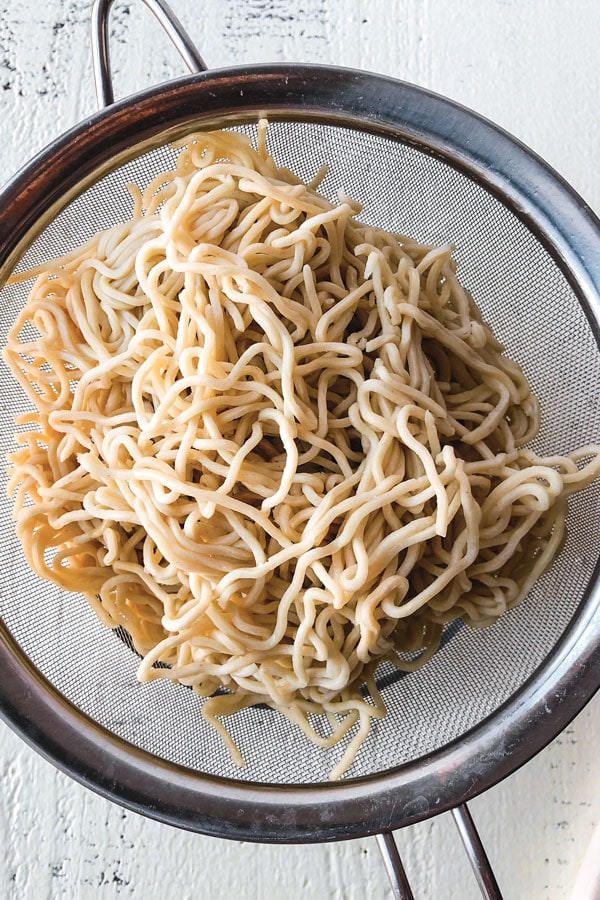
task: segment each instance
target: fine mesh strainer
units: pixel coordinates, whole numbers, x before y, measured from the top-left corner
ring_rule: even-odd
[[[260,841],[323,841],[378,834],[397,897],[411,896],[390,832],[453,807],[484,895],[501,896],[464,802],[509,774],[548,743],[584,705],[600,684],[599,486],[571,498],[566,545],[555,565],[536,585],[525,602],[487,630],[448,625],[439,653],[422,669],[405,676],[382,664],[377,675],[389,715],[377,722],[344,782],[329,783],[328,774],[345,749],[319,750],[281,716],[268,709],[250,708],[229,720],[232,733],[249,764],[236,769],[216,732],[201,719],[199,700],[190,690],[166,682],[136,683],[137,656],[99,622],[85,600],[39,580],[29,570],[11,524],[11,507],[3,484],[0,601],[0,710],[10,725],[54,763],[91,788],[132,809],[174,825],[222,837]],[[427,242],[455,242],[461,277],[511,356],[520,361],[542,403],[543,423],[535,450],[562,453],[600,437],[600,223],[568,186],[540,160],[504,132],[454,103],[406,84],[370,74],[315,66],[262,66],[203,72],[203,63],[169,9],[160,0],[143,0],[163,22],[195,74],[113,104],[106,41],[109,0],[97,0],[94,10],[95,64],[100,104],[106,107],[54,142],[16,176],[0,197],[0,280],[64,252],[130,214],[129,181],[143,185],[176,159],[169,142],[192,130],[231,127],[253,133],[259,115],[268,115],[270,149],[276,159],[309,180],[325,161],[330,171],[321,189],[334,200],[339,189],[362,202],[366,220]],[[3,459],[14,445],[15,417],[25,410],[25,399],[2,368],[0,417]],[[0,344],[25,300],[30,283],[0,290]]]

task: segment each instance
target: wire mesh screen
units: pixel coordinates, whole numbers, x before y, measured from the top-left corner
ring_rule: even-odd
[[[600,432],[600,352],[589,323],[566,278],[541,244],[514,214],[480,185],[443,162],[405,144],[379,136],[326,125],[299,122],[271,124],[269,145],[277,161],[309,180],[325,162],[330,168],[321,190],[333,200],[340,190],[363,203],[363,220],[432,243],[454,242],[461,281],[473,294],[486,319],[514,359],[521,363],[543,405],[542,431],[535,449],[562,453],[598,439]],[[137,656],[101,624],[82,596],[64,592],[30,573],[11,523],[11,505],[2,486],[2,557],[0,611],[9,630],[40,671],[76,706],[112,732],[163,759],[215,775],[273,783],[303,783],[325,781],[354,733],[333,750],[318,749],[281,715],[266,708],[247,709],[228,720],[228,725],[248,764],[242,771],[235,766],[217,733],[201,718],[201,700],[187,688],[164,681],[141,685],[136,681]],[[434,751],[480,722],[511,696],[539,666],[568,625],[585,593],[598,560],[598,491],[592,488],[571,499],[566,546],[554,566],[535,586],[526,601],[490,629],[474,630],[455,622],[447,627],[440,652],[422,669],[405,676],[383,663],[377,675],[389,713],[374,725],[350,772],[350,776],[372,775]],[[130,216],[131,200],[125,185],[132,180],[142,187],[175,160],[175,153],[167,147],[142,155],[98,182],[63,210],[31,246],[18,268],[26,269],[67,251],[96,232]],[[25,399],[2,364],[0,416],[3,460],[14,444],[15,417],[25,410]],[[29,284],[3,288],[0,303],[1,344],[27,294]]]

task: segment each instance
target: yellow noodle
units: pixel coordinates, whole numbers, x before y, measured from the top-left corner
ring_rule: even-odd
[[[385,657],[407,671],[427,661],[439,644],[443,623],[458,617],[475,626],[488,625],[521,600],[556,555],[563,539],[567,495],[588,485],[600,472],[600,448],[594,445],[544,460],[522,446],[539,431],[539,407],[519,366],[507,358],[457,277],[450,246],[431,247],[359,223],[357,203],[345,197],[333,205],[316,191],[325,169],[307,186],[267,155],[265,124],[261,122],[257,150],[239,133],[196,134],[181,142],[175,170],[159,174],[145,189],[130,185],[134,206],[131,220],[94,236],[85,246],[13,280],[38,277],[9,337],[4,356],[38,412],[22,417],[10,479],[18,532],[33,570],[69,590],[84,592],[105,625],[125,627],[142,658],[139,680],[166,678],[191,686],[205,701],[204,717],[219,730],[238,765],[244,760],[219,719],[261,702],[279,711],[321,747],[333,747],[357,726],[331,777],[342,777],[385,706],[374,682],[375,667]],[[326,714],[331,733],[324,737],[310,724],[312,714]]]

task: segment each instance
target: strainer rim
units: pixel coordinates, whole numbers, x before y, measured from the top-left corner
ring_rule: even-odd
[[[472,750],[469,764],[446,774],[429,796],[407,791],[407,775],[419,760],[395,770],[333,785],[322,784],[291,788],[230,781],[170,765],[114,736],[76,709],[26,660],[3,624],[0,630],[0,664],[6,673],[0,686],[0,714],[30,743],[76,779],[123,805],[170,823],[223,837],[279,841],[331,840],[371,833],[419,820],[472,797],[516,769],[550,741],[592,697],[600,680],[600,618],[592,613],[600,607],[600,588],[597,571],[586,603],[542,666],[506,703],[468,733],[425,758],[446,759],[448,749],[480,748],[483,726],[489,739],[490,723],[509,718],[513,727],[504,734],[511,741],[503,760],[498,758],[497,739],[488,749],[496,761],[487,763]],[[57,202],[56,190],[87,176],[111,153],[131,142],[164,132],[166,125],[179,121],[208,122],[226,107],[238,122],[266,112],[273,118],[318,119],[337,126],[358,127],[417,146],[475,178],[517,215],[547,247],[576,292],[597,336],[600,332],[600,222],[581,198],[542,160],[501,129],[451,100],[385,76],[323,66],[260,65],[192,75],[137,94],[93,115],[56,140],[15,176],[0,195],[0,271],[33,225],[34,217]],[[195,789],[184,792],[186,804],[147,789],[149,784],[174,792],[173,778],[168,786],[158,775],[166,768]],[[136,760],[146,755],[146,786],[137,785]],[[98,766],[90,766],[94,742],[101,731],[106,738],[97,749]],[[536,740],[524,745],[524,735],[534,733]],[[313,104],[307,109],[304,101],[309,93]],[[549,672],[554,676],[550,685],[543,682]],[[57,733],[47,732],[51,720]],[[88,756],[77,754],[85,745]]]

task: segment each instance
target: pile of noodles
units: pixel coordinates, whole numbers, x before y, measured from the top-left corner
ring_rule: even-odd
[[[522,598],[558,552],[563,536],[567,494],[588,484],[600,471],[600,447],[584,447],[567,456],[542,459],[523,447],[539,430],[539,407],[519,366],[507,358],[456,276],[450,247],[426,246],[355,221],[358,206],[348,199],[333,205],[269,157],[261,124],[257,151],[240,133],[196,133],[181,144],[175,171],[162,173],[142,192],[132,188],[135,208],[131,220],[96,235],[84,246],[43,268],[10,335],[5,357],[38,411],[23,417],[10,475],[18,532],[33,570],[69,590],[83,591],[104,623],[126,629],[141,656],[139,679],[167,678],[190,686],[206,700],[203,715],[219,729],[238,763],[244,762],[219,718],[263,702],[298,724],[319,746],[332,747],[358,722],[333,778],[346,772],[375,718],[386,712],[372,679],[375,666],[385,656],[410,669],[436,650],[443,624],[459,616],[475,627],[493,622]],[[311,714],[327,714],[331,734],[322,738],[308,720]]]

